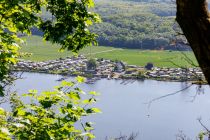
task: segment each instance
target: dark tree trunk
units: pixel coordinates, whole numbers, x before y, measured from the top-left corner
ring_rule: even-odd
[[[206,0],[176,0],[177,6],[177,15],[176,19],[180,26],[190,45],[192,49],[203,72],[208,83],[209,85],[210,83],[210,16],[208,12],[208,6]]]

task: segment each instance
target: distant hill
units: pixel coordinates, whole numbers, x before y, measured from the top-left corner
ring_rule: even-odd
[[[97,1],[95,11],[101,15],[103,22],[100,24],[95,25],[90,29],[99,35],[98,39],[99,45],[107,46],[111,46],[125,48],[131,48],[152,49],[176,49],[175,47],[170,45],[172,41],[177,39],[176,31],[181,32],[179,27],[175,21],[176,7],[174,3],[161,3],[155,2],[157,3],[143,2],[134,2],[130,0],[108,0],[104,1]],[[187,49],[190,47],[184,48]]]
[[[173,3],[167,2],[171,0],[144,0],[144,3],[140,0],[96,0],[96,4],[94,10],[95,12],[100,14],[103,21],[102,23],[94,25],[90,29],[98,35],[98,39],[99,45],[118,47],[123,48],[154,49],[177,49],[173,46],[169,45],[177,39],[176,32],[181,32],[179,27],[175,21],[176,5]],[[32,34],[39,35],[43,34],[35,28],[32,30]],[[50,18],[50,14],[45,11],[43,17],[47,19]],[[178,35],[179,40],[184,38]],[[188,47],[186,48],[183,49],[189,49]],[[157,1],[161,1],[160,3]]]

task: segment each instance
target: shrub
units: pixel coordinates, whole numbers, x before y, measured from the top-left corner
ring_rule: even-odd
[[[89,140],[95,137],[90,131],[93,130],[91,122],[83,122],[82,119],[84,116],[88,116],[92,114],[98,113],[101,111],[97,108],[88,108],[89,105],[96,102],[96,100],[94,97],[98,94],[95,92],[90,92],[87,100],[82,96],[86,96],[82,90],[76,86],[76,84],[84,82],[84,78],[78,76],[76,82],[72,82],[62,81],[61,85],[55,87],[53,91],[46,91],[38,94],[36,90],[30,90],[28,94],[21,95],[24,97],[32,99],[29,105],[21,101],[19,97],[14,93],[11,98],[12,110],[10,113],[1,108],[0,109],[0,139],[8,139],[31,140],[39,139],[46,140],[53,139],[60,140],[58,139],[80,140],[87,139]],[[76,127],[81,123],[81,130]]]

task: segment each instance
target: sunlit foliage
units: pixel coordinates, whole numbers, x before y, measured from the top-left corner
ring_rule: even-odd
[[[92,25],[95,22],[99,22],[100,20],[99,16],[93,12],[88,11],[88,9],[94,6],[93,0],[80,0],[82,1],[74,0],[1,0],[0,3],[0,67],[0,95],[3,96],[3,88],[5,84],[7,84],[6,79],[8,79],[9,67],[17,62],[17,58],[19,55],[18,51],[20,46],[23,41],[18,36],[25,34],[31,35],[31,27],[36,27],[42,30],[44,34],[44,39],[52,41],[53,43],[57,43],[61,45],[61,50],[67,49],[76,52],[80,49],[87,45],[91,45],[92,43],[96,43],[95,37],[97,36],[89,31],[88,26]],[[45,9],[51,16],[51,18],[42,18],[42,10]]]
[[[61,85],[55,87],[53,91],[46,91],[38,94],[36,90],[30,90],[29,93],[25,94],[20,98],[15,93],[11,97],[12,111],[10,112],[6,111],[2,108],[0,108],[0,139],[9,140],[13,139],[22,140],[51,140],[82,140],[86,139],[90,140],[96,137],[90,132],[93,130],[92,123],[84,120],[83,119],[84,116],[90,116],[91,114],[100,113],[101,111],[97,108],[91,107],[96,101],[95,97],[99,94],[93,91],[86,93],[79,88],[78,89],[78,84],[82,83],[85,79],[81,77],[77,77],[76,82],[72,82],[62,81]],[[25,98],[30,99],[30,103],[26,104],[27,103],[22,102],[21,98]]]

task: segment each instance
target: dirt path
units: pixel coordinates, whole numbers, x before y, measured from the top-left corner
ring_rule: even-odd
[[[124,50],[122,49],[112,49],[110,50],[102,51],[98,52],[85,54],[85,55],[89,55],[92,54],[93,55],[97,54],[110,52],[118,50]]]

